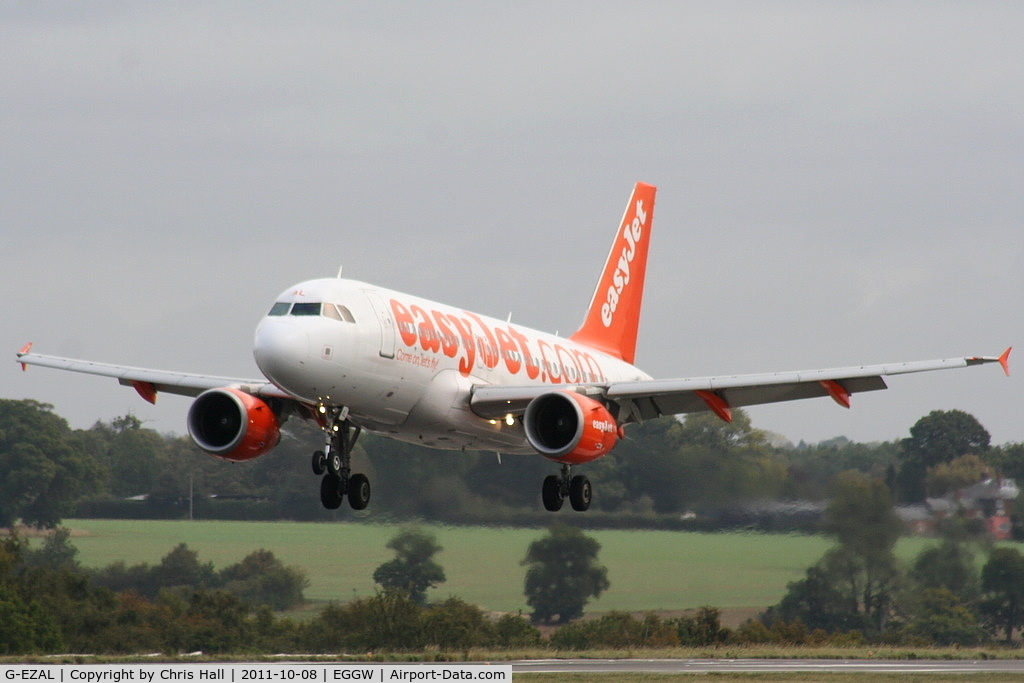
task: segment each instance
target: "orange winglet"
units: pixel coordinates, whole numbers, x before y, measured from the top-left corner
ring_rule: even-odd
[[[17,355],[20,359],[20,357],[29,353],[33,344],[34,343],[30,342],[26,344],[18,351]],[[27,363],[21,363],[21,367],[23,372],[27,371]]]
[[[998,357],[998,361],[1002,367],[1004,372],[1006,376],[1010,376],[1009,361],[1009,355],[1012,350],[1012,346],[1008,348]]]
[[[851,408],[851,395],[840,383],[834,380],[823,380],[818,382],[836,403],[845,408]]]
[[[136,381],[132,381],[131,385],[143,399],[152,404],[156,404],[157,394],[157,390],[154,384],[148,382]]]
[[[715,415],[727,423],[731,423],[732,419],[732,415],[731,410],[727,402],[720,396],[714,392],[702,390],[695,390],[695,395],[701,399]]]

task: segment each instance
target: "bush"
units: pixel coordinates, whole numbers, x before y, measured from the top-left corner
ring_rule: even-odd
[[[505,614],[499,618],[493,627],[493,644],[500,648],[508,649],[527,648],[539,646],[541,642],[541,633],[529,620],[521,615]]]
[[[316,619],[310,622],[308,643],[316,652],[369,652],[379,650],[401,651],[422,649],[425,645],[422,626],[422,608],[412,600],[405,591],[387,590],[368,598],[363,598],[344,605],[331,604],[324,608]]]
[[[217,572],[211,563],[200,563],[197,554],[182,543],[166,555],[159,564],[152,567],[145,563],[129,566],[119,561],[92,573],[93,583],[116,592],[131,591],[153,601],[163,591],[172,591],[184,596],[198,590],[223,590],[236,596],[253,608],[266,605],[276,610],[286,610],[304,603],[303,591],[309,583],[301,569],[286,566],[269,551],[261,549],[245,557],[242,561]]]
[[[304,573],[296,567],[287,567],[269,551],[261,549],[245,557],[241,562],[226,568],[220,572],[219,577],[223,589],[237,596],[252,606],[267,606],[275,610],[285,610],[298,606],[304,602],[303,590],[310,584]]]
[[[647,614],[643,619],[638,621],[629,614],[624,612],[613,611],[593,621],[577,622],[564,626],[552,635],[550,641],[551,646],[558,650],[582,650],[598,648],[608,648],[624,650],[679,646],[679,637],[673,625],[663,622],[656,614]]]
[[[700,608],[693,617],[682,617],[671,622],[674,626],[678,635],[678,640],[682,645],[695,647],[712,645],[722,643],[728,640],[730,636],[729,630],[722,627],[720,621],[720,610],[709,606]]]
[[[442,603],[428,607],[424,612],[422,618],[422,629],[428,645],[436,647],[442,651],[463,650],[493,642],[493,625],[487,621],[482,610],[478,607],[467,603],[456,597],[450,597]]]

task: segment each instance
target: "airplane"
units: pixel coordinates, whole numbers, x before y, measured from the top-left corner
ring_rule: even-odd
[[[544,478],[540,494],[545,508],[554,513],[568,499],[573,510],[586,511],[594,493],[589,479],[572,468],[608,455],[625,435],[625,426],[662,416],[708,411],[728,422],[737,407],[827,396],[848,409],[854,393],[886,389],[885,376],[999,363],[1008,376],[1010,347],[998,355],[786,372],[657,380],[633,366],[657,189],[650,184],[636,183],[581,327],[566,338],[377,286],[340,277],[303,281],[284,290],[255,329],[253,354],[263,379],[230,378],[116,365],[33,353],[31,342],[18,352],[16,362],[113,378],[153,403],[161,392],[194,397],[186,419],[189,435],[201,450],[228,461],[247,461],[265,454],[278,444],[282,424],[292,416],[314,421],[323,432],[324,446],[312,454],[312,470],[320,479],[321,503],[336,510],[346,497],[353,510],[366,509],[372,493],[367,475],[350,471],[352,448],[363,430],[438,449],[487,450],[505,454],[535,454],[553,461],[561,470]]]

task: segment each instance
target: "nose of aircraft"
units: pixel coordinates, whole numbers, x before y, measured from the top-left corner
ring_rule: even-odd
[[[254,342],[254,358],[262,373],[275,384],[286,391],[299,397],[303,397],[304,373],[310,351],[309,334],[298,325],[286,318],[267,317],[257,326]]]

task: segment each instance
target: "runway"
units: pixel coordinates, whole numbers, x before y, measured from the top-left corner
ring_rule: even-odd
[[[698,674],[721,673],[809,673],[941,674],[1009,673],[1024,674],[1024,660],[891,660],[739,659],[585,659],[563,660],[549,659],[545,660],[521,660],[511,662],[513,673],[591,673],[595,674],[634,673],[655,673],[666,674],[679,673]]]

